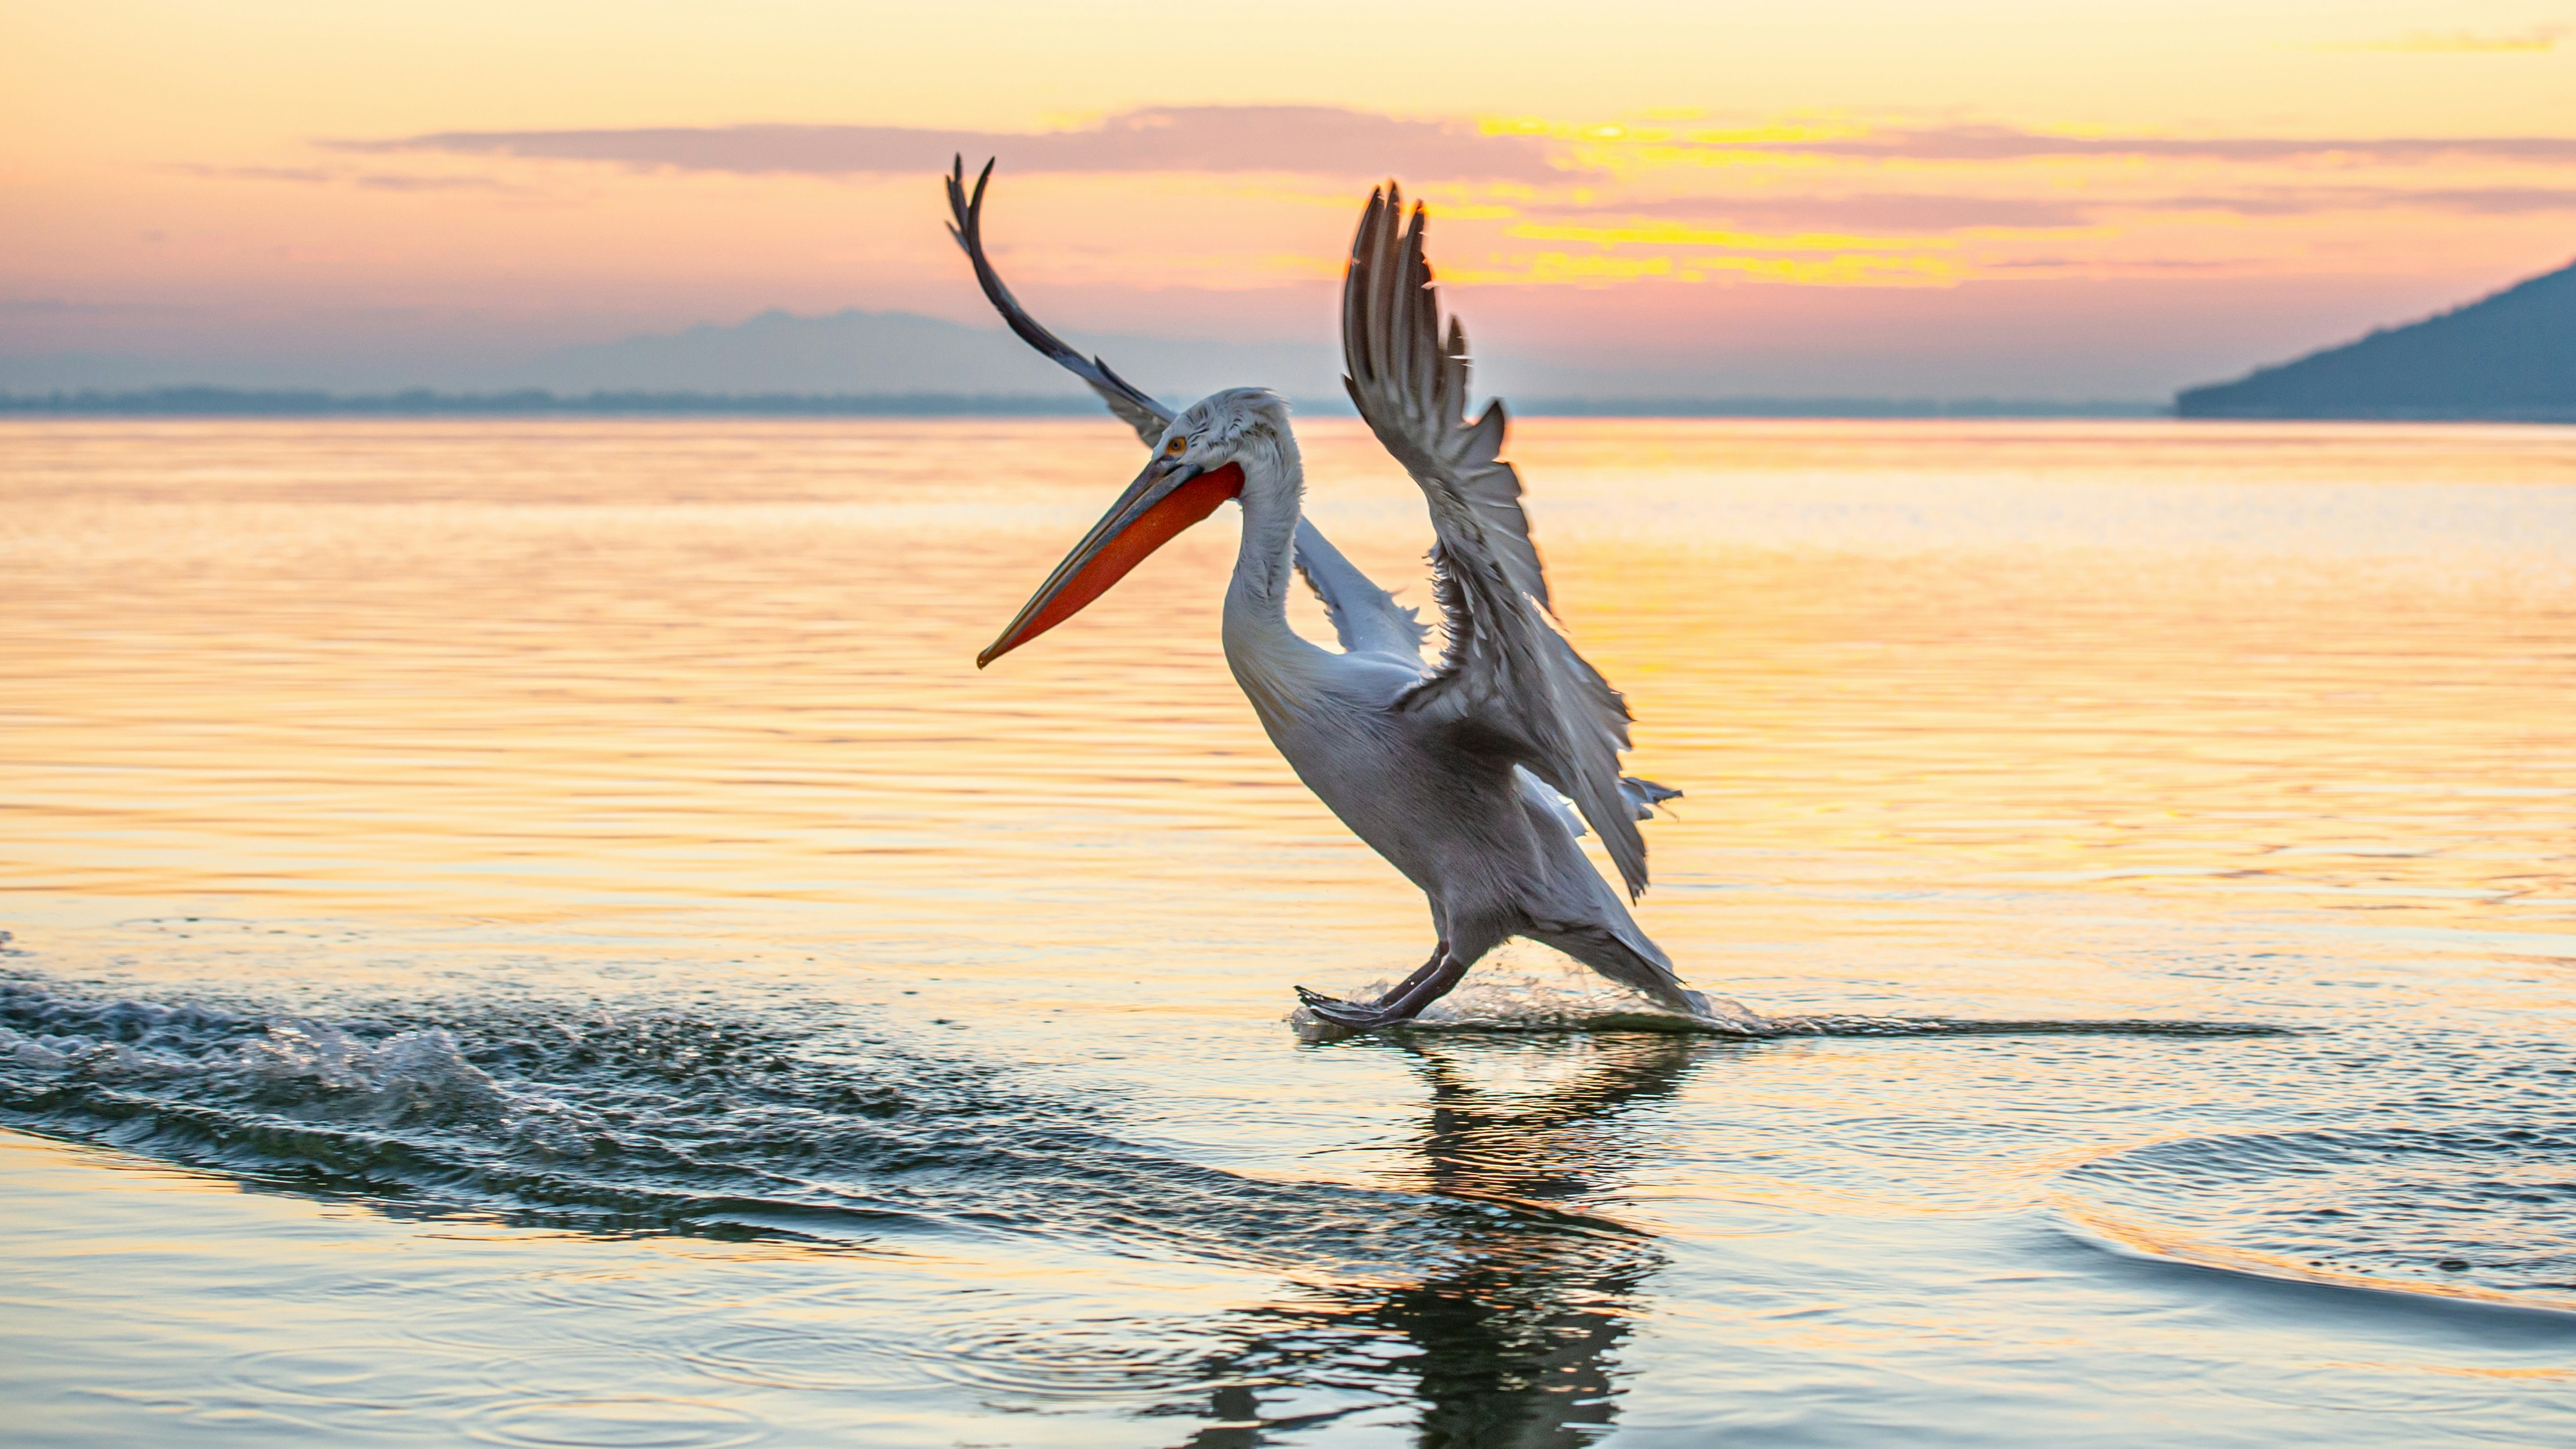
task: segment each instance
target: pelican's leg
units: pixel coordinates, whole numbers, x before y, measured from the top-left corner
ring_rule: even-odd
[[[1450,992],[1466,975],[1471,962],[1455,953],[1447,953],[1431,973],[1383,997],[1376,1009],[1386,1015],[1386,1022],[1410,1020],[1428,1006]]]
[[[1443,941],[1424,965],[1381,996],[1377,1002],[1364,1005],[1322,995],[1302,986],[1296,989],[1301,1000],[1318,1018],[1344,1027],[1363,1030],[1408,1020],[1456,986],[1466,973],[1470,963],[1449,950],[1449,942]]]
[[[1339,1016],[1331,1015],[1327,1011],[1364,1014],[1376,1008],[1323,994],[1299,985],[1295,990],[1302,1003],[1325,1019],[1344,1024]],[[1403,980],[1382,994],[1380,1002],[1390,1001],[1433,977],[1438,971],[1449,946],[1445,939],[1438,943],[1426,962]]]

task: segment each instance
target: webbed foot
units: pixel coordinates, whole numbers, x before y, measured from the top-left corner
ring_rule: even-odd
[[[1303,1005],[1320,1020],[1352,1030],[1368,1030],[1406,1019],[1412,1014],[1380,1004],[1364,1004],[1333,997],[1299,986],[1294,989]]]
[[[1780,1024],[1751,1010],[1734,999],[1708,996],[1696,991],[1685,990],[1682,994],[1694,1008],[1694,1014],[1726,1034],[1750,1037],[1770,1037],[1780,1035],[1782,1028]]]

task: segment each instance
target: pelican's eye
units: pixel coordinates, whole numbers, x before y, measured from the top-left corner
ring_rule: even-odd
[[[1164,454],[1169,457],[1178,457],[1186,451],[1187,443],[1185,437],[1175,436],[1166,443],[1163,450]]]

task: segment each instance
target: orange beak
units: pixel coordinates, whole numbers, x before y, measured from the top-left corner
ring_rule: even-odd
[[[1240,465],[1231,463],[1205,474],[1157,456],[1047,578],[998,638],[976,657],[979,669],[1073,616],[1105,592],[1169,540],[1208,516],[1223,502],[1240,496],[1245,479]]]

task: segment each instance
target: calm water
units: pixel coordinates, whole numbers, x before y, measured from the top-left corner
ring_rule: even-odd
[[[1136,465],[1113,424],[1049,422],[8,423],[0,443],[0,927],[0,1377],[13,1442],[1000,1445],[2570,1443],[2576,1413],[2576,430],[2131,424],[1524,422],[1515,445],[1568,625],[1640,716],[1636,771],[1689,792],[1649,833],[1657,882],[1640,915],[1694,984],[1777,1014],[2258,1024],[2285,1034],[1833,1036],[1749,1043],[1644,1033],[1455,1030],[1310,1046],[1283,1024],[1293,982],[1341,992],[1409,970],[1429,939],[1420,899],[1309,797],[1264,741],[1217,651],[1230,509],[1061,631],[979,675],[971,658]],[[1381,580],[1413,579],[1429,535],[1418,496],[1349,422],[1307,425],[1315,515]],[[1597,1009],[1583,982],[1527,948],[1482,969],[1464,1014],[1526,1028]]]

